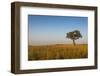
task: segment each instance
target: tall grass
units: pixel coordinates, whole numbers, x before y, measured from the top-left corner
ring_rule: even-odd
[[[70,59],[83,58],[87,58],[88,56],[88,48],[87,44],[79,44],[75,46],[68,44],[61,44],[59,45],[51,45],[37,46],[29,46],[28,49],[28,60],[48,60],[63,59]]]

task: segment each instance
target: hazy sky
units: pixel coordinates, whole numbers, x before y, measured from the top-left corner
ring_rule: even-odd
[[[72,42],[73,41],[67,38],[66,37],[66,33],[69,32],[76,30],[79,30],[81,33],[83,37],[84,38],[81,38],[77,40],[76,39],[76,43],[80,44],[85,43],[87,43],[88,36],[87,38],[88,30],[88,19],[87,17],[83,17],[67,16],[51,16],[35,15],[29,15],[28,18],[28,31],[29,31],[28,33],[29,45],[43,45],[58,44],[71,44]]]

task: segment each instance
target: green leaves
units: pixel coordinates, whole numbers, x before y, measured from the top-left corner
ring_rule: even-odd
[[[75,45],[75,39],[76,40],[80,38],[82,38],[82,36],[79,30],[75,30],[71,32],[68,32],[66,38],[68,38],[72,40],[74,40],[73,42],[74,42],[73,44]]]

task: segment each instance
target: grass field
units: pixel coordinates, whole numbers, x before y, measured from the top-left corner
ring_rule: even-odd
[[[28,46],[28,60],[48,60],[63,59],[72,59],[87,58],[88,56],[88,48],[87,44],[78,44],[74,46],[75,45],[67,44],[58,44],[54,45],[50,45],[38,46]]]

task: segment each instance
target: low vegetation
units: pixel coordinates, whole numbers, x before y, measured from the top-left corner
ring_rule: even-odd
[[[51,45],[37,46],[29,46],[28,49],[28,60],[48,60],[63,59],[72,59],[87,58],[88,56],[88,49],[87,44],[78,44],[75,46],[74,46],[70,44],[57,44],[55,45]]]

